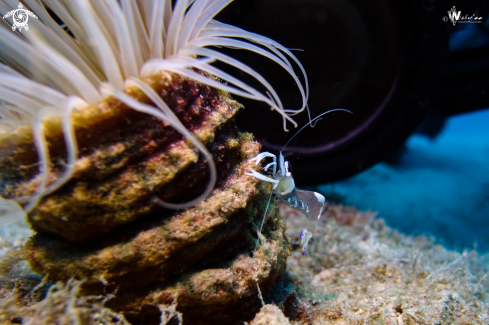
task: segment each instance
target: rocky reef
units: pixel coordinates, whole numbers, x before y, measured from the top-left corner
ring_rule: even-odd
[[[62,187],[43,198],[38,205],[28,216],[28,221],[36,233],[24,244],[21,255],[30,263],[32,270],[50,282],[71,283],[69,288],[60,284],[56,292],[73,292],[88,297],[110,294],[104,305],[134,324],[158,324],[162,315],[161,306],[175,305],[188,323],[234,323],[237,319],[251,320],[260,307],[258,292],[268,292],[277,277],[284,272],[289,249],[284,223],[279,216],[277,203],[268,208],[267,219],[256,250],[257,234],[270,193],[270,186],[244,174],[252,166],[248,161],[260,152],[260,146],[250,134],[237,132],[232,118],[241,106],[225,93],[176,74],[161,73],[146,81],[164,100],[189,131],[208,148],[214,159],[218,171],[216,187],[208,198],[191,208],[177,211],[160,208],[154,198],[169,202],[186,202],[205,190],[209,172],[206,161],[196,148],[172,128],[154,117],[134,111],[110,96],[102,102],[74,112],[73,119],[79,152],[73,177]],[[0,140],[0,161],[1,195],[7,198],[32,196],[40,184],[36,152],[30,129],[23,126]],[[61,175],[66,153],[59,118],[44,121],[46,137],[54,166],[47,177],[51,182]],[[127,93],[142,102],[152,104],[138,89],[126,89]]]

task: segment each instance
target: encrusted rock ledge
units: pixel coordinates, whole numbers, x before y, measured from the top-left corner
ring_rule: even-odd
[[[239,154],[241,161],[213,192],[210,197],[196,206],[181,212],[159,209],[147,216],[143,220],[112,231],[104,238],[87,242],[83,245],[69,242],[53,235],[37,234],[26,243],[26,248],[29,252],[29,258],[35,270],[56,280],[66,280],[71,278],[84,279],[88,284],[100,282],[101,276],[106,282],[117,284],[121,289],[140,286],[156,280],[162,280],[189,264],[199,260],[216,247],[233,238],[258,210],[254,205],[260,205],[263,194],[259,197],[259,185],[256,179],[243,173],[252,165],[247,160],[256,155],[260,147],[256,142],[249,141],[251,137],[245,134]]]
[[[72,179],[64,186],[44,199],[29,216],[29,221],[37,232],[54,233],[70,241],[83,241],[97,237],[119,226],[133,221],[153,210],[156,205],[150,198],[161,195],[163,199],[172,199],[179,196],[194,184],[188,183],[183,187],[178,185],[183,181],[177,177],[190,172],[199,159],[199,152],[174,129],[162,121],[134,110],[110,97],[99,103],[74,112],[73,119],[79,151],[79,156]],[[222,92],[178,75],[157,74],[148,82],[160,95],[183,123],[199,140],[208,145],[213,144],[217,132],[225,128],[234,128],[232,118],[241,106]],[[29,127],[23,127],[0,139],[0,195],[6,198],[21,197],[34,194],[40,183],[37,154]],[[65,166],[66,150],[58,118],[45,119],[43,126],[54,166],[49,176],[50,181],[56,179]],[[141,101],[150,104],[149,100],[137,89],[128,89],[126,92]],[[185,180],[193,182],[206,177],[207,168],[200,168],[195,177]]]
[[[289,249],[284,223],[280,217],[277,203],[271,203],[256,251],[257,234],[272,186],[245,174],[253,164],[248,161],[260,152],[261,147],[250,134],[237,132],[232,118],[241,106],[225,93],[175,74],[160,74],[147,81],[165,101],[186,127],[208,148],[217,166],[217,184],[210,196],[192,208],[176,211],[163,209],[155,203],[155,196],[166,202],[186,202],[203,191],[208,181],[208,167],[204,158],[189,141],[163,122],[151,116],[138,113],[112,98],[75,112],[73,117],[79,153],[73,177],[59,189],[43,198],[38,206],[28,215],[28,221],[37,233],[25,243],[22,253],[35,271],[48,281],[59,282],[57,289],[90,297],[111,293],[111,299],[104,305],[122,314],[134,324],[158,324],[162,305],[176,305],[176,311],[185,313],[185,323],[192,324],[232,323],[251,320],[261,307],[258,291],[269,292],[278,276],[284,272]],[[29,128],[24,127],[0,139],[0,194],[8,199],[34,194],[40,182],[37,156]],[[58,178],[64,169],[66,150],[58,119],[46,119],[43,124],[53,166],[48,176],[50,182]],[[125,91],[140,101],[151,104],[138,90],[130,89]]]
[[[258,298],[258,285],[263,293],[270,291],[276,278],[285,271],[285,262],[289,252],[288,240],[285,234],[285,224],[278,215],[278,208],[275,204],[271,210],[265,234],[253,257],[253,250],[255,246],[255,241],[251,234],[256,232],[254,227],[245,228],[247,239],[244,247],[234,246],[239,248],[237,256],[233,258],[203,270],[193,270],[171,280],[152,284],[142,289],[138,289],[119,294],[112,300],[108,302],[108,306],[121,311],[129,319],[155,319],[159,314],[154,306],[165,305],[177,302],[178,310],[185,314],[185,322],[192,324],[199,323],[208,324],[234,324],[237,320],[246,321],[251,320],[262,304]]]
[[[259,152],[260,147],[248,134],[242,134],[240,139],[233,139],[239,144],[238,163],[227,177],[219,181],[219,185],[210,197],[193,208],[171,215],[160,209],[145,217],[143,221],[124,226],[109,233],[108,239],[95,240],[84,244],[72,243],[52,235],[37,234],[26,243],[25,248],[34,270],[56,281],[74,278],[84,280],[84,290],[89,293],[112,289],[117,291],[117,295],[107,305],[123,313],[136,323],[142,319],[158,319],[160,311],[155,306],[177,302],[179,311],[185,312],[185,319],[204,319],[208,321],[229,322],[236,318],[243,317],[249,320],[259,308],[257,285],[267,292],[278,275],[283,272],[288,251],[288,242],[285,236],[285,225],[278,215],[278,205],[274,204],[269,207],[263,239],[252,258],[256,240],[256,232],[268,199],[269,185],[260,183],[254,178],[244,174],[252,165],[247,161]]]

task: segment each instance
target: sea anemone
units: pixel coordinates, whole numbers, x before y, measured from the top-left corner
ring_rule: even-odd
[[[14,219],[23,214],[12,202],[21,203],[23,212],[28,213],[36,207],[42,198],[58,189],[72,177],[78,155],[77,141],[71,113],[112,96],[137,111],[152,115],[168,124],[193,143],[207,160],[210,172],[210,179],[205,190],[198,197],[185,203],[177,204],[158,201],[161,206],[169,208],[185,208],[195,205],[210,194],[216,182],[216,167],[208,150],[181,122],[163,100],[147,82],[147,78],[155,73],[175,73],[232,94],[265,102],[282,116],[285,131],[287,131],[287,121],[297,126],[291,116],[305,110],[308,96],[307,77],[301,64],[289,50],[271,39],[217,21],[212,18],[233,0],[178,0],[173,8],[171,0],[106,0],[102,1],[90,0],[23,0],[24,5],[39,17],[28,20],[30,31],[13,32],[7,20],[0,20],[0,59],[4,64],[0,64],[0,135],[7,136],[21,127],[30,126],[39,161],[39,186],[34,194],[0,202],[5,220]],[[248,66],[216,50],[216,47],[247,50],[265,56],[286,70],[296,83],[302,97],[302,106],[297,109],[284,108],[276,91],[261,75]],[[60,119],[62,132],[67,151],[62,172],[55,176],[45,133],[46,124],[53,118]],[[212,65],[217,60],[254,77],[263,87],[264,93]],[[130,87],[139,89],[155,106],[145,104],[130,96],[127,91]],[[0,12],[2,16],[18,7],[17,0],[0,0]],[[302,71],[304,86],[294,71],[293,62]]]

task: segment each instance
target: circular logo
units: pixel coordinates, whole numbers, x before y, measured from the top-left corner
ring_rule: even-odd
[[[28,16],[26,10],[22,9],[18,9],[14,11],[13,18],[14,24],[15,24],[20,27],[24,27],[27,24],[28,20]]]
[[[23,5],[19,2],[18,8],[9,12],[4,16],[3,17],[4,19],[9,17],[12,16],[13,23],[12,26],[12,31],[15,31],[18,27],[19,33],[23,28],[27,31],[29,30],[28,21],[29,16],[30,16],[37,19],[38,17],[32,12],[28,10],[24,9]]]

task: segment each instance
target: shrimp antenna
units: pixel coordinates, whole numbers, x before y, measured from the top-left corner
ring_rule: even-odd
[[[266,217],[273,192],[273,189],[270,193],[266,207],[262,221],[259,232],[258,230],[257,233],[257,238],[258,236],[255,247],[253,254],[253,258],[258,246],[259,240],[260,242],[260,235],[262,232],[263,227]]]
[[[341,108],[336,108],[338,109],[334,109],[324,112],[313,119],[311,120],[306,124],[292,136],[286,144],[282,147],[281,151],[285,150],[284,149],[303,129],[310,125],[313,128],[315,126],[315,122],[313,125],[313,122],[318,120],[320,118],[326,114],[337,111],[344,111],[352,114],[354,113],[349,110]]]

